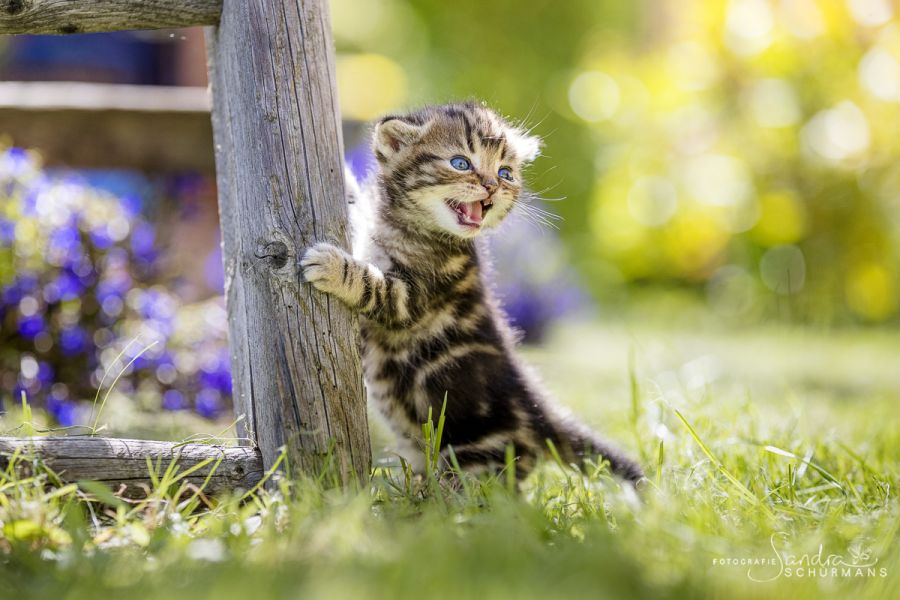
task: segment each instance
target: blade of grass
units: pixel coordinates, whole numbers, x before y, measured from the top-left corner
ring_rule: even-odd
[[[661,438],[658,445],[657,462],[656,483],[656,487],[659,488],[661,484],[662,470],[664,459],[664,442]]]
[[[33,423],[33,416],[31,408],[27,400],[26,393],[23,389],[21,393],[21,402],[23,426],[23,431],[25,436],[30,437],[34,436],[35,430]]]
[[[91,428],[91,436],[95,435],[100,417],[110,394],[121,377],[128,368],[141,356],[159,342],[155,341],[150,344],[139,351],[119,372],[105,393],[95,419]],[[113,363],[114,364],[121,356],[125,350],[124,349]],[[94,406],[92,406],[91,415],[93,415]],[[98,387],[98,394],[99,396],[100,387]],[[96,396],[94,403],[96,405]],[[101,379],[101,386],[103,381]]]
[[[90,480],[82,480],[77,482],[77,487],[91,494],[97,500],[103,503],[116,508],[124,507],[125,503],[119,498],[114,495],[107,486],[99,482]]]
[[[843,490],[843,487],[836,477],[818,465],[807,458],[801,458],[793,453],[771,445],[766,445],[762,448],[770,453],[798,460],[812,468],[822,475],[825,479],[834,484],[839,488]]]
[[[255,494],[274,474],[278,468],[286,459],[287,453],[287,447],[282,447],[278,457],[270,469],[268,469],[259,482],[241,496],[239,500],[241,502]]]
[[[636,372],[636,363],[634,345],[629,349],[628,367],[629,387],[630,391],[631,411],[631,428],[635,438],[637,447],[643,464],[649,462],[640,433],[639,425],[642,414],[640,399],[641,395],[640,386]]]
[[[713,464],[722,475],[733,485],[735,489],[745,500],[758,507],[770,518],[775,517],[770,509],[760,501],[758,497],[749,490],[740,480],[727,470],[718,458],[713,454],[681,412],[676,409],[674,412],[687,429],[689,433],[701,450]]]
[[[505,457],[505,466],[506,488],[511,493],[515,492],[517,480],[516,476],[517,472],[516,463],[515,450],[513,444],[509,444],[506,446]]]
[[[126,344],[110,364],[104,372],[104,374],[99,383],[92,403],[91,412],[89,416],[89,420],[93,419],[93,413],[103,387],[103,385],[112,368],[121,358],[125,353],[139,338],[135,337]]]

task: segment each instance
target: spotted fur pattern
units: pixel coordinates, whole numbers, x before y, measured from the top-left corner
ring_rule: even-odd
[[[323,242],[307,250],[301,262],[304,278],[318,289],[332,295],[360,313],[365,376],[369,397],[403,438],[421,445],[422,426],[431,411],[436,416],[447,398],[443,456],[451,446],[461,468],[475,472],[503,465],[508,445],[515,448],[517,475],[525,476],[551,441],[565,461],[580,465],[584,458],[598,454],[609,462],[613,471],[632,482],[643,476],[639,467],[552,402],[516,355],[514,337],[485,280],[477,235],[498,225],[522,199],[522,168],[537,156],[540,142],[482,105],[467,103],[426,108],[412,114],[385,117],[374,126],[373,147],[379,166],[376,179],[362,192],[350,181],[352,212],[356,213],[354,256]],[[463,156],[470,168],[460,171],[450,161]]]

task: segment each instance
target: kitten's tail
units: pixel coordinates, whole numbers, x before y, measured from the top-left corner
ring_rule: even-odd
[[[572,421],[557,424],[558,448],[565,460],[581,465],[584,459],[598,456],[608,462],[613,473],[633,484],[645,477],[643,471],[638,463],[629,457],[618,448],[603,439],[600,435],[579,423]]]

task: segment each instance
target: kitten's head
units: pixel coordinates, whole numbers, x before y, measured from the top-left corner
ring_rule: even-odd
[[[374,151],[379,163],[379,175],[387,195],[388,207],[393,218],[401,219],[406,226],[430,233],[448,234],[465,239],[472,238],[485,229],[497,226],[513,208],[522,190],[522,169],[539,153],[540,141],[507,122],[487,107],[470,102],[426,108],[406,115],[384,117],[376,124],[373,136]]]

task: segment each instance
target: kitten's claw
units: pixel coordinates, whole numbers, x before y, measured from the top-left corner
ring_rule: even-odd
[[[346,252],[328,243],[318,243],[307,249],[300,262],[303,278],[321,291],[332,293],[336,291],[342,283],[342,279],[349,257]]]

